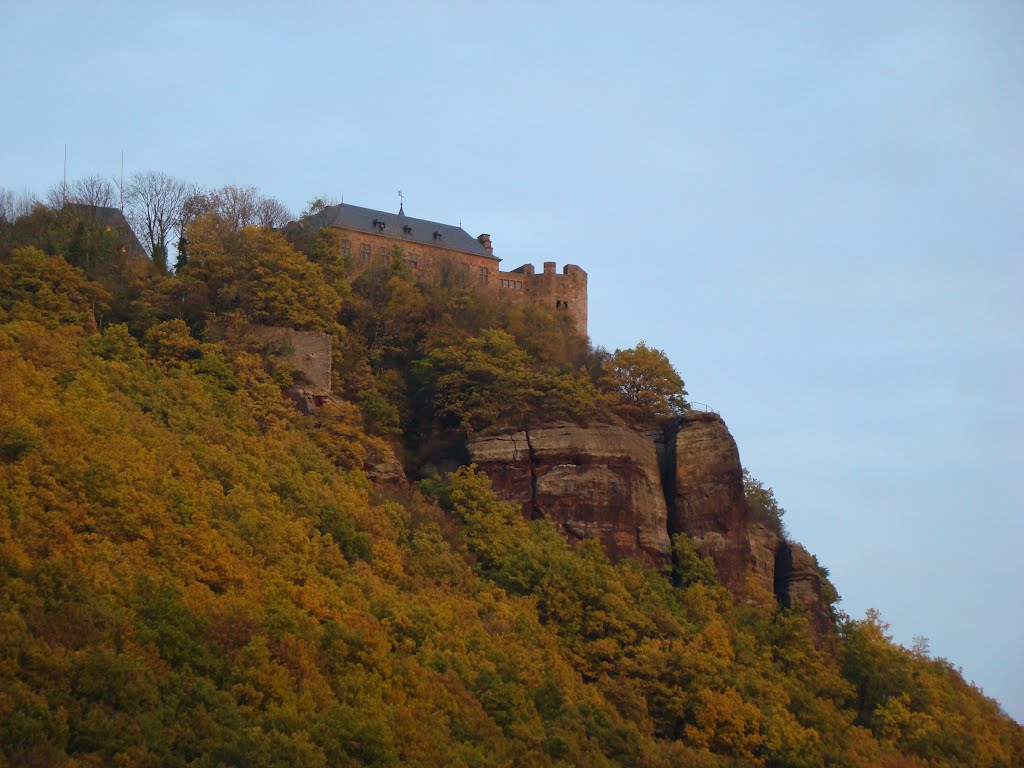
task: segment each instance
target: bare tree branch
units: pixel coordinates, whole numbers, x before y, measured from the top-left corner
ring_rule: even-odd
[[[102,207],[116,207],[118,199],[117,191],[112,181],[98,175],[93,175],[75,181],[69,186],[67,194],[67,202]]]
[[[7,224],[12,224],[20,218],[31,213],[35,206],[43,204],[32,192],[25,190],[18,193],[0,186],[0,222]]]
[[[180,227],[185,202],[191,196],[192,190],[187,183],[156,171],[134,172],[125,191],[128,217],[139,238],[147,248],[154,263],[160,271],[166,273],[168,264],[168,244],[171,233]]]

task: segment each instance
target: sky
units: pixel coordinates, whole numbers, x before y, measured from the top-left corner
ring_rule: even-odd
[[[62,178],[66,143],[68,180],[120,172],[157,170],[207,186],[254,185],[298,212],[315,196],[396,211],[401,188],[407,214],[489,233],[505,268],[547,261],[578,264],[589,273],[589,330],[594,343],[613,350],[645,342],[668,352],[694,399],[720,411],[737,440],[743,464],[776,491],[789,531],[827,566],[851,617],[877,607],[899,643],[927,636],[933,655],[948,658],[1019,721],[1024,721],[1024,556],[1024,98],[1024,4],[1017,2],[732,2],[368,3],[65,3],[0,0],[0,66],[7,74],[0,109],[0,187],[42,195]]]

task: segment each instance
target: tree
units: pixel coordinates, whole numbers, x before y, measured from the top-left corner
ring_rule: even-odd
[[[0,264],[0,319],[14,318],[29,319],[54,327],[60,324],[78,324],[91,332],[97,329],[99,319],[109,307],[111,296],[101,286],[88,280],[83,273],[60,256],[51,256],[34,247],[28,246],[15,249],[8,261]]]
[[[115,207],[118,199],[117,192],[111,181],[99,175],[93,175],[74,181],[67,190],[67,202],[100,207]]]
[[[685,399],[686,392],[683,381],[663,351],[647,346],[643,340],[633,349],[617,350],[603,362],[604,374],[599,383],[604,390],[617,396],[619,401],[615,409],[623,418],[637,426],[650,426],[663,419],[677,415],[689,407]]]
[[[12,224],[23,216],[30,214],[35,207],[42,204],[31,192],[25,191],[18,193],[0,186],[0,224]]]
[[[183,217],[184,205],[190,196],[190,186],[185,182],[157,171],[133,172],[126,191],[129,220],[159,271],[166,274],[168,265],[168,243],[171,233],[178,228]]]
[[[420,364],[420,373],[432,392],[435,412],[441,419],[457,421],[459,427],[469,434],[502,420],[523,420],[536,405],[542,396],[537,377],[532,370],[532,361],[508,333],[498,330],[484,330],[479,336],[466,339],[463,343],[432,351]]]
[[[291,211],[277,198],[263,195],[255,186],[240,187],[233,185],[227,185],[222,187],[204,192],[197,190],[190,194],[184,203],[182,220],[183,228],[191,221],[203,214],[213,214],[220,219],[222,224],[232,230],[237,231],[248,226],[256,226],[269,229],[282,227],[292,218]]]
[[[748,508],[749,520],[763,524],[784,538],[788,538],[782,519],[786,511],[779,504],[775,496],[773,489],[752,476],[748,470],[743,468],[743,477],[744,493]]]

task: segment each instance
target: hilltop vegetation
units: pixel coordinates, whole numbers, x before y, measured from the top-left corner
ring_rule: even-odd
[[[395,258],[354,278],[328,232],[294,245],[269,229],[245,226],[213,209],[194,216],[185,232],[187,247],[175,274],[123,251],[115,236],[68,212],[41,207],[0,225],[0,765],[308,766],[373,765],[1011,766],[1024,764],[1023,731],[944,660],[894,645],[878,615],[840,619],[834,639],[818,649],[801,614],[781,611],[767,594],[737,605],[683,536],[676,538],[675,580],[635,562],[612,564],[594,544],[569,545],[545,520],[527,521],[491,493],[487,479],[466,466],[385,495],[364,471],[369,458],[395,448],[410,469],[428,463],[457,465],[464,435],[508,420],[621,418],[645,426],[685,406],[683,382],[663,354],[644,345],[612,353],[594,349],[566,323],[535,307],[509,307],[481,296],[453,274],[434,285],[419,284]],[[322,330],[334,336],[334,402],[314,416],[303,416],[282,393],[294,380],[280,359],[247,343],[243,329],[252,322]],[[770,488],[751,481],[762,517],[782,514]]]

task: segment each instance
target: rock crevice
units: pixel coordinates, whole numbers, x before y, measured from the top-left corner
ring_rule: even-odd
[[[639,433],[619,424],[593,424],[582,426],[563,421],[540,426],[472,438],[467,447],[470,458],[489,476],[499,497],[520,505],[525,517],[542,516],[550,520],[567,536],[598,539],[612,559],[635,557],[659,566],[670,563],[667,515],[655,445]],[[526,443],[527,451],[517,452],[513,445]]]
[[[824,578],[811,554],[763,525],[751,521],[744,492],[742,468],[737,445],[720,415],[693,411],[681,415],[659,430],[644,435],[621,424],[577,424],[557,422],[471,438],[467,446],[470,459],[487,474],[500,498],[520,505],[524,517],[550,519],[566,537],[598,540],[612,559],[637,558],[659,566],[672,566],[671,535],[686,534],[698,553],[713,562],[720,580],[737,599],[751,599],[749,577],[784,607],[806,609],[816,632],[824,635],[831,623]]]

